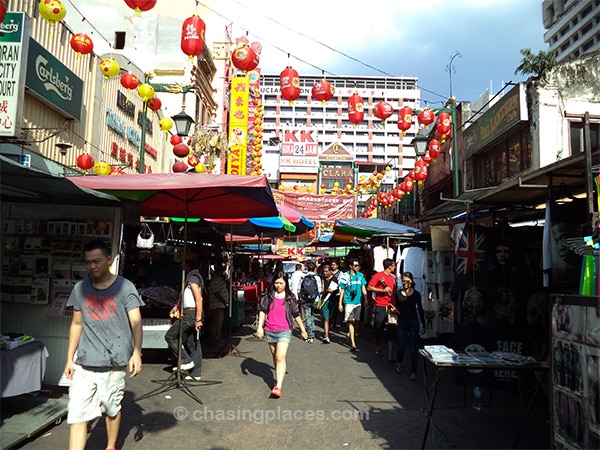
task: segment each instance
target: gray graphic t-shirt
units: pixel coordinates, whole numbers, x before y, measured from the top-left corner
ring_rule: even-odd
[[[144,305],[134,285],[123,277],[118,276],[111,286],[105,289],[98,289],[93,286],[91,278],[87,278],[77,283],[72,291],[67,304],[82,313],[83,328],[77,351],[76,363],[83,366],[95,368],[106,368],[123,366],[127,365],[133,351],[132,334],[127,312]]]

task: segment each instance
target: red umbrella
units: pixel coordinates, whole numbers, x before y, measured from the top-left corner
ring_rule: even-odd
[[[269,185],[265,177],[210,174],[200,174],[195,173],[173,173],[129,174],[110,177],[90,176],[67,177],[70,181],[79,186],[111,194],[123,200],[129,200],[141,203],[141,214],[147,216],[181,217],[188,218],[229,218],[274,216],[278,214]]]
[[[296,226],[296,234],[303,234],[314,228],[314,223],[309,220],[303,215],[294,209],[283,204],[278,204],[277,207],[281,216],[285,217],[287,219]]]

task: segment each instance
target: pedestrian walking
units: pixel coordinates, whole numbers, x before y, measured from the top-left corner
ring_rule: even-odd
[[[87,439],[87,423],[106,412],[107,449],[115,449],[121,420],[121,403],[124,394],[126,371],[133,378],[142,371],[142,325],[140,307],[144,305],[134,285],[123,277],[111,273],[109,269],[112,261],[110,246],[103,240],[92,240],[84,245],[84,262],[90,276],[77,283],[72,290],[67,305],[73,307],[73,317],[70,325],[66,365],[64,371],[66,378],[72,381],[70,385],[67,421],[70,425],[69,449],[84,449]]]
[[[388,306],[393,302],[393,296],[396,284],[394,273],[395,269],[395,262],[391,259],[387,258],[382,261],[383,270],[375,274],[368,283],[367,291],[374,293],[373,316],[373,331],[375,339],[376,356],[384,356],[380,346],[381,341],[384,335],[384,331],[387,319]],[[388,341],[388,347],[391,347],[393,343]],[[388,353],[392,351],[388,348]]]
[[[259,315],[256,336],[260,339],[265,338],[269,345],[273,360],[276,376],[276,383],[271,392],[272,397],[281,398],[281,390],[286,371],[286,356],[292,336],[292,330],[294,322],[300,327],[302,338],[306,340],[308,336],[301,318],[296,298],[290,291],[286,274],[281,271],[273,275],[273,280],[267,292],[261,299],[259,309]]]
[[[351,351],[355,352],[358,351],[355,339],[355,331],[360,321],[361,307],[361,300],[366,297],[367,293],[366,288],[367,283],[363,275],[360,271],[360,264],[357,259],[352,258],[349,262],[349,270],[340,277],[340,298],[338,308],[340,312],[344,312],[344,322],[348,324],[348,335],[351,347]]]

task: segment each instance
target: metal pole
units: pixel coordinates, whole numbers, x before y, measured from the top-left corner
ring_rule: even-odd
[[[594,222],[593,179],[592,170],[592,154],[591,147],[590,124],[590,116],[589,111],[586,111],[582,120],[583,122],[583,149],[585,157],[586,187],[587,209],[589,223],[593,228]]]
[[[457,198],[460,193],[459,169],[458,148],[458,142],[456,116],[456,103],[455,99],[451,96],[450,103],[452,126],[452,151],[453,153],[452,158],[453,164],[454,186],[454,197]]]
[[[146,134],[147,110],[147,103],[145,100],[143,103],[141,130],[140,153],[139,160],[139,164],[138,173],[144,173],[144,160],[145,156]],[[145,83],[148,83],[148,78],[145,74]]]

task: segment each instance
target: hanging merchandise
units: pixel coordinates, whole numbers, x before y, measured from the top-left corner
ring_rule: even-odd
[[[204,48],[205,22],[197,15],[195,14],[188,18],[183,22],[182,29],[182,33],[180,47],[184,54],[188,55],[188,60],[193,61],[194,57],[198,56],[203,53]]]
[[[323,104],[330,100],[334,97],[335,93],[335,89],[333,85],[329,82],[323,79],[314,84],[311,91],[312,96],[315,100],[323,102]]]
[[[348,100],[348,116],[350,121],[356,125],[358,125],[364,118],[364,102],[362,98],[355,92]]]
[[[124,0],[128,7],[134,10],[134,15],[138,16],[142,16],[142,11],[147,11],[153,8],[156,4],[156,0]]]
[[[292,103],[299,97],[301,92],[298,72],[290,66],[288,66],[280,73],[280,82],[281,94],[284,99]]]
[[[152,249],[154,245],[155,236],[148,224],[144,223],[137,237],[136,243],[136,247],[142,249]]]
[[[403,133],[404,136],[407,130],[412,126],[413,110],[408,107],[404,107],[399,109],[398,116],[398,121],[397,125],[399,130],[400,129]]]
[[[375,105],[374,110],[374,116],[380,119],[382,124],[384,124],[387,118],[388,118],[393,114],[394,110],[391,104],[384,101],[381,101]]]

